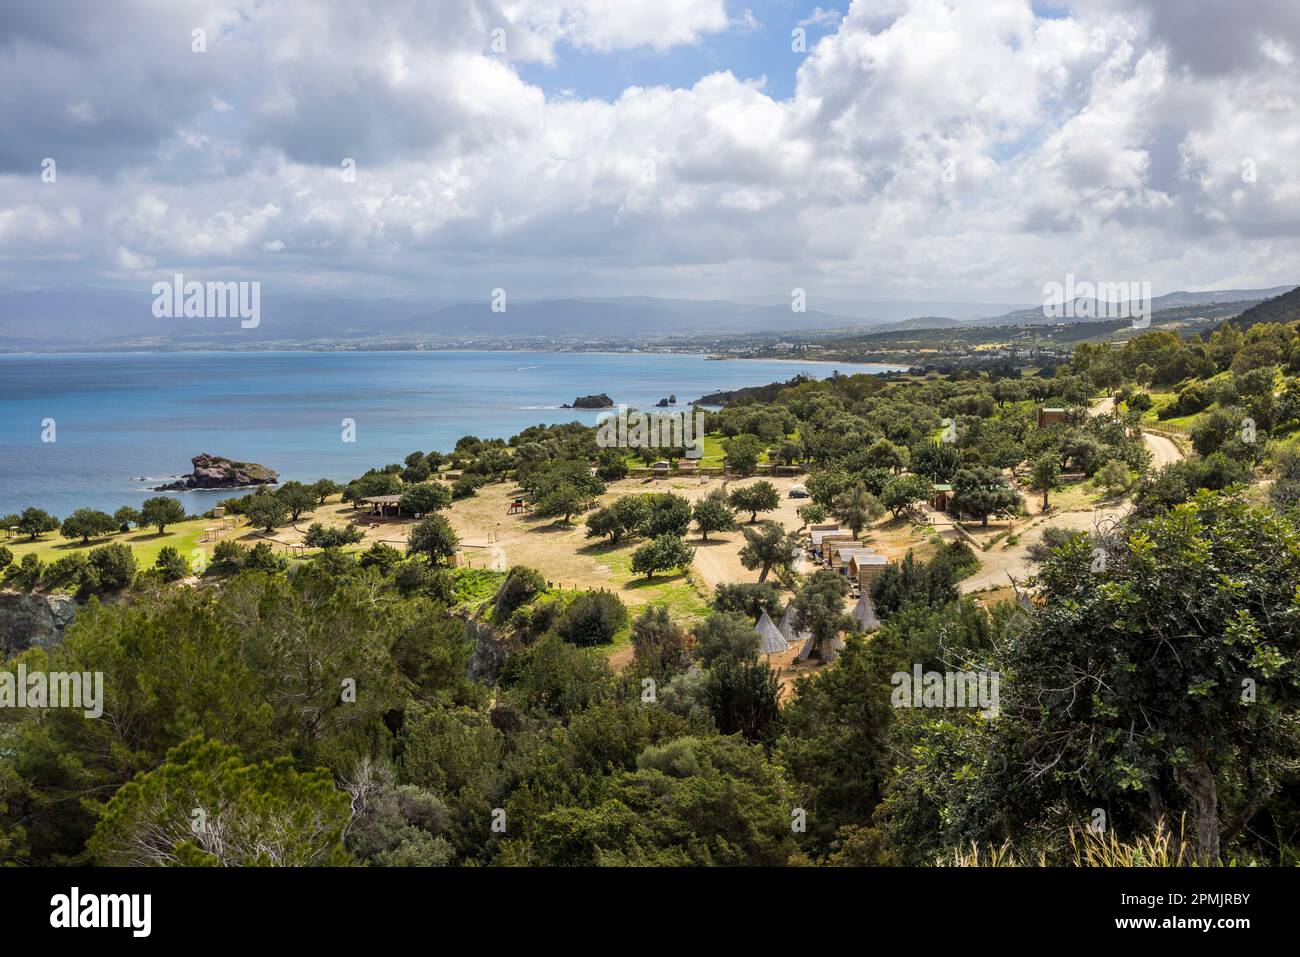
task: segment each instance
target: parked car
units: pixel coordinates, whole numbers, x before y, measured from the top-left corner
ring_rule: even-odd
[[[788,498],[805,498],[809,497],[809,494],[802,484],[793,484],[788,491]]]

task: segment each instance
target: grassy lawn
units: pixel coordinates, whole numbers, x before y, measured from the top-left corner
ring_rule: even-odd
[[[1090,479],[1085,481],[1070,483],[1050,493],[1048,502],[1055,511],[1066,511],[1091,510],[1098,505],[1103,497],[1102,491],[1094,486]],[[1041,504],[1042,492],[1028,492],[1027,494]]]
[[[631,606],[635,616],[637,606],[644,604],[665,604],[674,619],[700,620],[710,612],[707,603],[698,591],[691,574],[658,573],[648,581],[644,575],[634,574],[631,569],[632,556],[637,547],[643,545],[645,541],[638,540],[633,544],[603,553],[596,560],[610,569],[612,589]]]
[[[453,592],[456,602],[472,610],[476,610],[493,597],[506,576],[507,572],[478,568],[459,567],[452,571],[453,583]]]
[[[169,525],[160,537],[154,528],[134,529],[128,532],[91,540],[88,545],[82,545],[80,539],[71,540],[63,538],[56,533],[47,533],[35,542],[25,537],[14,539],[0,539],[13,553],[15,564],[27,554],[35,553],[42,562],[51,562],[78,552],[87,553],[93,548],[116,542],[126,544],[132,549],[140,568],[152,567],[162,548],[169,545],[177,549],[186,559],[190,558],[192,549],[198,547],[204,528],[213,524],[212,520],[200,518]]]
[[[699,464],[701,468],[719,468],[723,467],[725,456],[723,445],[725,438],[721,433],[711,433],[703,436],[703,454]],[[639,456],[629,451],[624,457],[625,464],[630,468],[645,468],[645,464]],[[758,460],[759,464],[768,464],[771,460],[765,450],[760,455]],[[797,439],[798,433],[794,434],[786,438]]]
[[[1153,401],[1152,407],[1141,415],[1141,421],[1143,425],[1153,429],[1165,428],[1171,431],[1178,431],[1182,429],[1189,429],[1205,414],[1203,412],[1190,415],[1165,419],[1158,419],[1158,413],[1164,408],[1174,403],[1177,399],[1177,394],[1170,392],[1151,392],[1150,395]],[[1121,412],[1127,411],[1127,403],[1119,403],[1117,407]]]

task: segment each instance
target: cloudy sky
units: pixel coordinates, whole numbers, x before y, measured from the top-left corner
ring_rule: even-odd
[[[796,0],[400,0],[382,3],[237,0],[91,3],[0,1],[0,285],[23,288],[79,283],[142,289],[178,270],[196,279],[260,280],[266,288],[358,295],[480,297],[501,286],[517,297],[631,294],[786,300],[795,285],[817,298],[1039,300],[1044,283],[1065,278],[1152,281],[1157,294],[1177,289],[1268,286],[1300,281],[1300,4],[1290,0],[858,0],[821,7]]]

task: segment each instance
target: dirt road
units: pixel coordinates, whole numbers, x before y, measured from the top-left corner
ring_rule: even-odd
[[[1143,440],[1152,458],[1151,469],[1158,469],[1166,465],[1181,461],[1185,456],[1176,443],[1168,438],[1143,431]],[[1115,409],[1115,401],[1113,397],[1106,397],[1095,400],[1089,409],[1089,416],[1095,416],[1112,413]]]
[[[1019,531],[1019,542],[1014,545],[995,545],[990,551],[977,553],[982,563],[979,571],[958,585],[963,593],[1008,586],[1012,577],[1020,581],[1032,575],[1037,567],[1028,557],[1028,548],[1041,541],[1044,528],[1057,527],[1090,533],[1098,525],[1104,526],[1127,510],[1128,502],[1117,505],[1086,511],[1051,513],[1033,518],[1029,525]]]
[[[1144,432],[1143,436],[1144,442],[1152,458],[1151,469],[1158,469],[1166,465],[1181,461],[1185,456],[1175,442],[1167,437]]]
[[[1096,526],[1107,524],[1128,510],[1129,502],[1124,502],[1087,511],[1055,513],[1045,517],[1036,517],[1018,531],[1019,541],[1014,545],[999,544],[987,552],[980,552],[981,568],[976,574],[960,583],[961,592],[969,592],[1008,586],[1012,577],[1021,581],[1033,573],[1037,567],[1028,557],[1028,548],[1041,541],[1043,530],[1047,527],[1060,527],[1080,531],[1092,531]],[[1184,455],[1177,445],[1166,437],[1143,432],[1143,440],[1152,455],[1152,469],[1182,460]],[[1112,413],[1116,404],[1112,396],[1095,400],[1088,413],[1094,416]]]

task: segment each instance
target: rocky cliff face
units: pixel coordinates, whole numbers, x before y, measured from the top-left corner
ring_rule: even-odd
[[[494,685],[508,654],[522,646],[517,636],[499,634],[490,626],[474,619],[468,619],[466,623],[467,635],[476,643],[468,668],[470,679]]]
[[[72,596],[29,594],[0,590],[0,657],[7,658],[34,645],[48,647],[57,643],[75,615],[76,606]]]
[[[237,488],[277,483],[278,472],[256,463],[237,462],[223,457],[203,453],[192,458],[193,472],[172,483],[157,487],[155,491],[181,491],[193,489]]]

